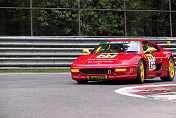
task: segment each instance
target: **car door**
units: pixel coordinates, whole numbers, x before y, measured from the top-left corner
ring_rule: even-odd
[[[164,55],[157,46],[152,43],[147,41],[143,41],[142,43],[143,49],[144,51],[148,49],[149,48],[155,48],[155,51],[148,53],[144,54],[147,56],[148,60],[149,73],[157,73],[155,74],[159,73],[161,72],[159,72],[161,68]]]

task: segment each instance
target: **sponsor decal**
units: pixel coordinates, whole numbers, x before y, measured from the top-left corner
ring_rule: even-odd
[[[151,71],[155,69],[156,69],[156,63],[155,65],[156,59],[156,57],[151,54],[144,54],[147,56],[149,64],[149,70]]]
[[[144,98],[150,98],[158,100],[163,100],[176,102],[176,84],[168,84],[166,85],[156,85],[144,86],[128,87],[123,88],[115,90],[116,93],[125,95],[130,96]]]
[[[114,61],[88,61],[88,63],[99,63],[100,65],[101,62],[106,63],[112,63]]]
[[[141,56],[146,59],[148,57],[144,54]]]
[[[138,41],[118,41],[114,42],[103,42],[99,45],[106,44],[132,44],[130,43],[136,44],[140,44],[140,42]]]
[[[108,74],[111,73],[113,72],[110,70],[108,70]]]
[[[107,76],[87,76],[87,79],[90,80],[106,80],[107,78]]]
[[[113,63],[115,59],[116,60],[118,59],[110,58],[97,58],[95,59],[88,59],[88,63],[103,63],[101,62],[106,63]]]
[[[110,54],[112,53],[107,54],[109,53],[105,54],[103,53],[96,57],[97,58],[114,58],[114,57],[118,55],[116,54]]]

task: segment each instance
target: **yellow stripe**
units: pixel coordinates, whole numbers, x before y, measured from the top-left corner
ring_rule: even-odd
[[[122,72],[126,71],[126,68],[118,68],[120,69],[115,69],[116,72]]]
[[[149,54],[144,54],[148,57],[153,57],[153,55]]]
[[[149,68],[149,71],[153,71],[154,69],[153,68]]]
[[[151,76],[156,76],[154,75],[148,75]]]

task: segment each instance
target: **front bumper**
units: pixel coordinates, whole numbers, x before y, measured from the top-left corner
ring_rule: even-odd
[[[138,65],[134,65],[132,66],[128,66],[112,67],[89,67],[91,66],[87,67],[86,66],[84,67],[71,67],[71,69],[79,69],[79,71],[80,72],[71,72],[72,78],[74,80],[80,81],[82,80],[86,80],[93,81],[88,79],[90,75],[91,76],[106,76],[107,78],[102,80],[128,80],[136,79],[137,75],[137,73]],[[113,72],[109,73],[101,74],[92,74],[82,73],[80,70],[83,69],[105,69],[103,68],[113,69],[115,70]],[[126,71],[115,71],[117,69],[121,70],[120,69],[122,68],[123,70],[125,67]],[[101,80],[103,79],[95,79],[97,80]]]

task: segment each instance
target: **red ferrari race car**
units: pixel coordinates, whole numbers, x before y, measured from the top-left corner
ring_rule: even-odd
[[[150,41],[146,40],[108,40],[110,41],[105,41],[99,44],[100,45],[90,52],[89,51],[89,49],[83,49],[83,52],[89,53],[86,55],[83,55],[77,58],[73,63],[70,69],[71,69],[72,79],[77,81],[79,84],[83,84],[89,82],[87,81],[104,80],[133,80],[133,79],[138,83],[143,83],[145,79],[157,77],[160,77],[162,81],[172,81],[174,78],[175,73],[174,62],[175,62],[174,57],[170,51],[166,49],[164,49],[156,44]]]

